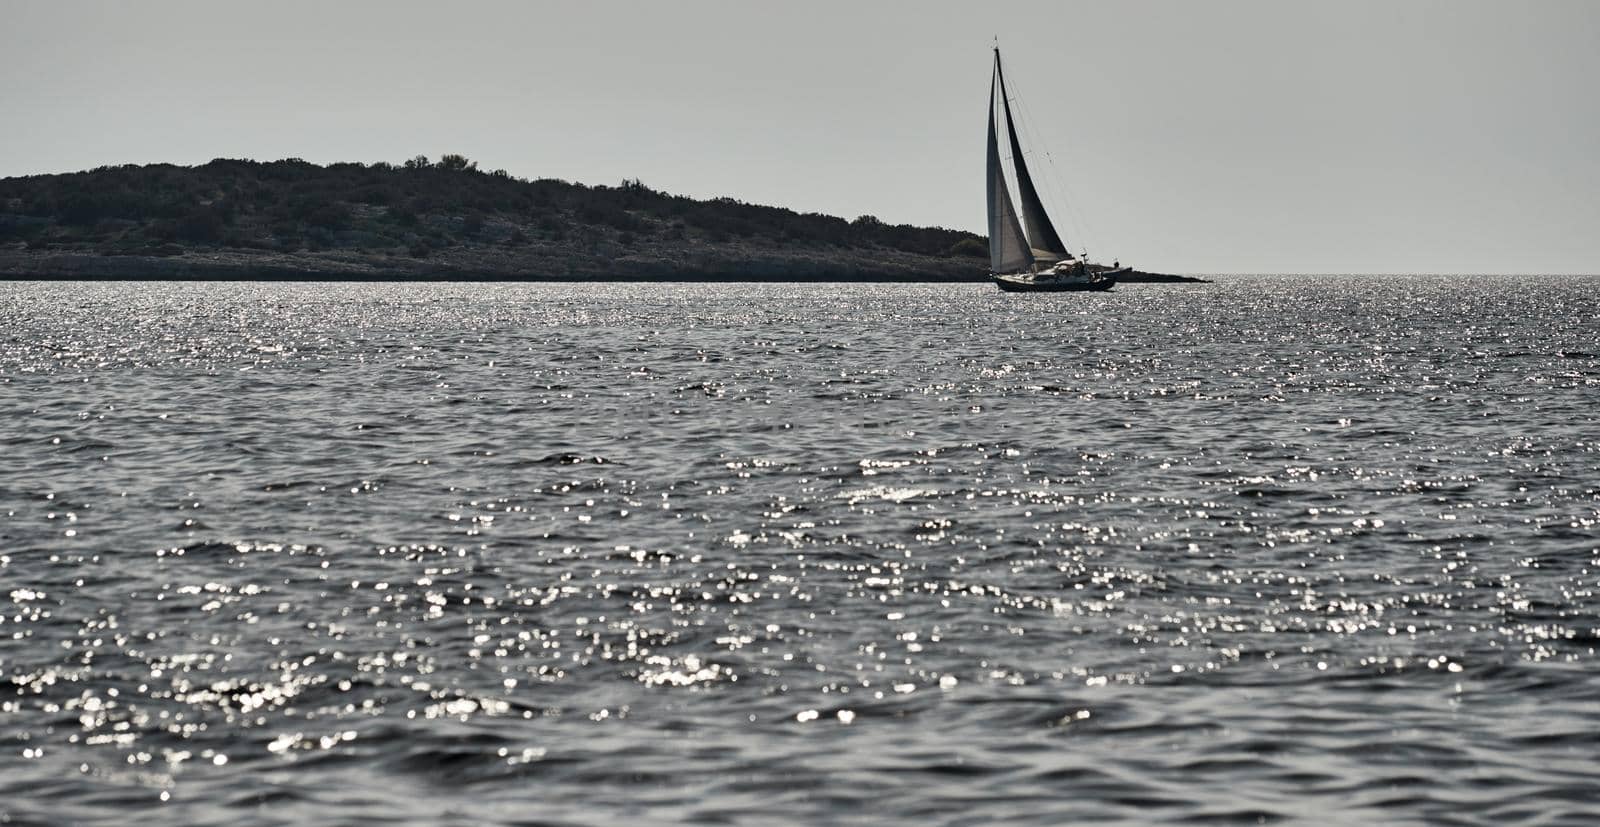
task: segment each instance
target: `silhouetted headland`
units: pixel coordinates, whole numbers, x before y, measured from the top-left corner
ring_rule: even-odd
[[[461,155],[446,155],[435,163],[421,156],[401,165],[342,163],[320,166],[296,158],[271,162],[219,159],[193,168],[163,164],[103,167],[87,172],[0,179],[0,277],[69,279],[344,280],[933,281],[986,281],[987,240],[959,230],[886,223],[866,214],[853,220],[726,199],[701,200],[661,193],[634,179],[616,187],[590,186],[551,179],[523,180],[501,170],[485,172]],[[1201,281],[1186,277],[1136,272],[1122,281]]]

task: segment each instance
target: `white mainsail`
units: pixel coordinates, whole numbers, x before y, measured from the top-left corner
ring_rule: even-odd
[[[1035,258],[1025,235],[1006,182],[999,149],[995,101],[996,89],[1000,79],[999,53],[996,49],[995,72],[992,78],[988,125],[988,155],[987,159],[988,185],[988,226],[992,273],[1018,272],[1033,266]]]

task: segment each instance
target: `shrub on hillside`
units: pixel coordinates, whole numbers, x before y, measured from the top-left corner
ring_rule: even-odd
[[[443,155],[435,166],[441,170],[454,172],[459,171],[477,171],[477,163],[469,160],[465,156],[458,154],[447,154]]]
[[[966,238],[958,242],[946,250],[944,255],[948,257],[967,257],[988,258],[990,249],[985,241],[975,238]]]
[[[209,208],[198,208],[177,221],[172,230],[172,237],[180,241],[198,244],[216,244],[222,240],[226,227],[224,220],[217,210]]]
[[[346,229],[351,225],[352,215],[350,208],[345,204],[337,202],[326,202],[319,205],[305,214],[304,221],[311,228],[334,232]]]

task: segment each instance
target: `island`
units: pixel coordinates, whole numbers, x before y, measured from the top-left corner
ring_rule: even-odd
[[[663,193],[631,179],[614,186],[588,186],[556,179],[523,180],[502,170],[484,171],[462,155],[448,154],[434,162],[422,155],[402,163],[337,163],[324,166],[293,158],[269,162],[223,159],[192,167],[163,164],[107,166],[85,172],[0,178],[0,279],[600,281],[852,281],[971,282],[987,280],[988,243],[982,236],[958,230],[887,223],[866,214],[852,220],[723,198],[702,200]],[[1195,278],[1132,271],[1122,281],[1203,281]]]

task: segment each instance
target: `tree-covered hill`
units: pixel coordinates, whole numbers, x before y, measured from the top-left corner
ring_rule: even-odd
[[[988,262],[985,239],[962,231],[891,224],[864,215],[853,220],[723,199],[699,200],[657,192],[638,181],[593,187],[550,179],[524,180],[500,171],[484,172],[461,155],[447,155],[434,163],[421,156],[401,165],[344,163],[321,166],[296,159],[267,162],[220,159],[193,168],[162,164],[103,167],[88,172],[0,179],[0,275],[57,277],[646,278],[747,278],[982,279]]]

